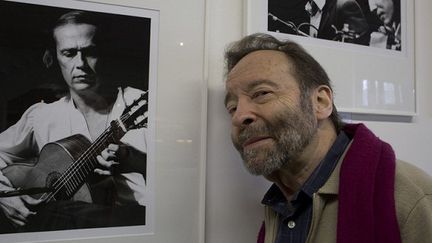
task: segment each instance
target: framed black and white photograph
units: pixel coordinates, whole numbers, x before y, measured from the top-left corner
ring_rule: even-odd
[[[81,238],[86,237],[106,237],[111,235],[146,234],[154,232],[154,171],[156,86],[159,12],[156,10],[73,0],[12,0],[0,2],[0,195],[0,242],[6,242]]]
[[[274,0],[244,0],[245,6],[245,34],[264,32],[281,39],[290,39],[303,45],[325,68],[329,74],[335,89],[335,102],[338,106],[340,111],[356,113],[411,116],[416,114],[416,104],[414,68],[414,6],[412,1],[400,0],[297,0],[290,1]]]
[[[402,49],[401,28],[401,4],[400,0],[346,0],[342,1],[334,0],[296,0],[292,1],[268,0],[268,18],[267,31],[282,33],[333,41],[356,44],[399,51]]]

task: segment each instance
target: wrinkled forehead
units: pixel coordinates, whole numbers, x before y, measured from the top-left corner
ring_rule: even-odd
[[[230,71],[227,75],[226,82],[226,89],[228,90],[234,87],[241,85],[248,85],[249,82],[255,82],[261,80],[267,80],[270,78],[277,79],[281,79],[283,76],[291,74],[292,69],[293,65],[288,58],[284,53],[280,51],[270,50],[258,50],[250,53],[243,57]]]
[[[53,31],[53,36],[57,43],[58,42],[65,39],[72,38],[88,38],[92,39],[95,36],[96,32],[96,26],[91,24],[83,23],[65,23],[67,24],[60,25],[56,27]]]
[[[259,51],[251,52],[240,60],[232,69],[228,74],[225,84],[226,95],[225,102],[226,104],[228,100],[234,99],[239,93],[246,93],[256,87],[263,85],[282,87],[298,87],[298,83],[292,74],[293,65],[286,55],[283,52],[271,50],[261,50]]]

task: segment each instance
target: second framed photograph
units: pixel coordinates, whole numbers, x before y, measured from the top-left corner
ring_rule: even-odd
[[[274,0],[245,0],[246,34],[261,32],[270,34],[281,39],[290,39],[303,45],[325,68],[329,74],[334,86],[336,95],[335,100],[341,111],[359,113],[411,116],[416,115],[416,102],[414,72],[414,5],[413,1],[399,0],[297,0],[290,1]]]

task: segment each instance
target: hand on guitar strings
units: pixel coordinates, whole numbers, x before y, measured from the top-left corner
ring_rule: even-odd
[[[128,150],[127,145],[123,144],[120,145],[116,144],[109,144],[109,146],[101,152],[101,154],[96,157],[101,167],[94,170],[95,173],[102,175],[112,175],[115,173],[116,169],[120,164],[120,161],[124,161],[128,155]]]
[[[106,149],[102,151],[100,155],[96,157],[101,167],[95,169],[94,172],[101,175],[109,175],[125,173],[139,173],[146,177],[147,154],[144,152],[126,144],[110,144]]]
[[[43,201],[39,199],[35,199],[28,195],[21,195],[23,196],[10,197],[0,198],[0,206],[5,215],[16,228],[20,227],[25,226],[28,221],[29,216],[37,214],[35,212],[30,210],[29,207],[37,205]]]

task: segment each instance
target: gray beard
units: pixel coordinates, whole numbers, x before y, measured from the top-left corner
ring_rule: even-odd
[[[312,104],[303,104],[303,110],[293,114],[286,112],[274,117],[271,123],[267,121],[263,124],[255,125],[251,125],[243,130],[237,141],[233,141],[235,146],[240,153],[245,166],[252,175],[268,175],[277,170],[289,165],[291,161],[297,159],[305,148],[309,144],[316,133],[317,129],[317,124],[312,112]],[[274,141],[274,145],[270,147],[251,149],[244,151],[241,144],[249,138],[259,135],[270,135]]]
[[[289,165],[291,161],[295,160],[310,142],[316,130],[310,130],[305,134],[302,135],[299,131],[290,129],[285,129],[279,137],[274,146],[270,147],[255,149],[244,151],[241,154],[245,166],[252,175],[268,175],[277,170]],[[260,156],[256,155],[260,154]]]
[[[242,153],[243,164],[251,174],[256,175],[269,175],[274,171],[278,169],[283,167],[289,160],[286,155],[278,153],[269,149],[265,149],[264,151],[250,150],[246,152]],[[265,161],[261,161],[257,159],[257,153],[264,153]]]

